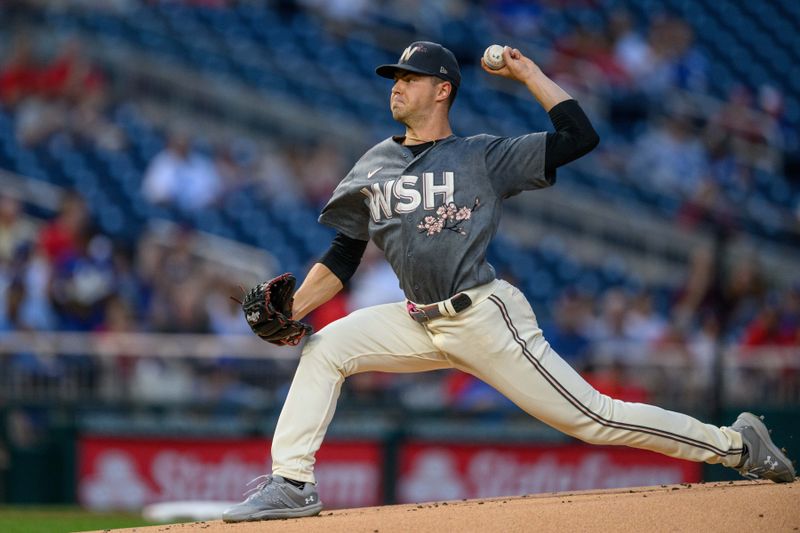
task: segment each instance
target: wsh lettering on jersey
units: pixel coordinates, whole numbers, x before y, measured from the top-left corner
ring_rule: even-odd
[[[412,213],[422,205],[425,210],[434,210],[439,205],[452,203],[454,195],[454,172],[442,172],[443,177],[439,183],[435,183],[434,172],[423,172],[422,177],[422,192],[418,187],[419,177],[412,175],[403,175],[396,179],[373,183],[368,187],[362,188],[360,192],[369,199],[369,206],[372,218],[377,223],[383,218],[392,218],[393,213],[402,214]]]

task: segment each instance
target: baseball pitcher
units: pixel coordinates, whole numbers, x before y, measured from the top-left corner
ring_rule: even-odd
[[[415,372],[457,367],[490,384],[532,416],[584,442],[642,448],[686,460],[719,463],[736,469],[746,477],[792,482],[796,473],[790,460],[774,445],[761,419],[745,412],[729,427],[715,427],[688,416],[649,405],[622,402],[598,393],[550,347],[526,298],[517,288],[497,278],[485,252],[497,229],[504,198],[555,184],[557,168],[590,152],[600,140],[578,103],[517,49],[502,48],[502,61],[481,62],[485,72],[523,83],[549,115],[555,130],[512,137],[453,135],[448,116],[461,81],[460,67],[451,51],[433,42],[415,42],[405,49],[396,64],[378,66],[376,74],[394,80],[389,100],[392,117],[406,128],[404,134],[383,140],[364,154],[338,186],[318,219],[338,231],[330,248],[311,269],[302,285],[294,293],[294,278],[288,274],[254,288],[243,301],[246,318],[256,334],[275,344],[296,344],[311,332],[301,319],[336,294],[355,271],[370,238],[381,248],[399,279],[407,301],[360,309],[308,337],[275,431],[272,447],[272,474],[262,476],[245,501],[226,510],[222,519],[232,522],[317,515],[323,506],[315,487],[314,464],[345,378],[362,371]]]

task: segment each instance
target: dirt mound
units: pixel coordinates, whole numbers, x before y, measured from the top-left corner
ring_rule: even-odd
[[[482,532],[615,531],[800,531],[800,483],[778,485],[768,482],[736,482],[674,485],[666,486],[532,495],[519,497],[376,507],[323,512],[321,516],[301,519],[231,524],[214,521],[114,530],[118,532],[153,533],[218,532],[235,533],[264,532],[296,533],[415,532],[447,532],[478,531]]]

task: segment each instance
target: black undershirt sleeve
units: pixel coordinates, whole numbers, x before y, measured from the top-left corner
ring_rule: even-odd
[[[598,145],[599,137],[588,118],[578,103],[573,98],[558,104],[551,109],[548,114],[557,132],[547,134],[545,154],[545,170],[546,176],[550,181],[555,181],[557,168],[574,160],[588,153]]]
[[[368,241],[350,238],[342,233],[338,232],[332,242],[330,247],[321,258],[319,262],[326,266],[344,284],[352,277],[360,263],[367,245]]]

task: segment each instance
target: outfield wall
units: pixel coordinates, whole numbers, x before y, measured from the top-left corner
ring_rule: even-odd
[[[449,428],[436,433],[437,421],[430,421],[429,432],[362,432],[340,430],[348,422],[346,414],[318,454],[317,476],[330,508],[358,507],[390,503],[486,497],[545,492],[639,486],[739,478],[735,472],[716,465],[703,465],[675,460],[652,453],[620,447],[598,447],[583,444],[530,422],[531,428],[539,428],[526,436],[503,434],[496,421],[489,424],[495,429],[482,428],[491,439],[476,440],[475,436],[487,422],[475,419],[462,422],[463,432]],[[3,500],[9,503],[79,503],[94,509],[130,509],[154,502],[199,499],[229,501],[240,499],[248,481],[269,471],[269,437],[262,435],[256,437],[211,435],[118,434],[89,431],[76,425],[65,413],[56,413],[49,416],[65,418],[31,446],[10,446],[8,466],[3,477]],[[775,439],[796,456],[800,412],[796,409],[766,412]],[[737,412],[725,413],[733,421]]]

